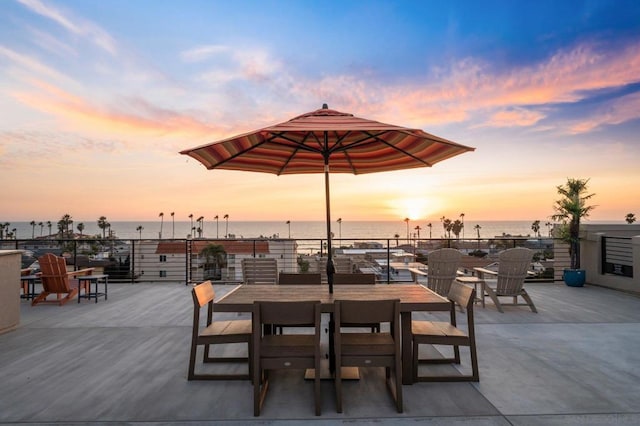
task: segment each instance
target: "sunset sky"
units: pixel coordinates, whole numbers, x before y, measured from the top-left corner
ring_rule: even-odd
[[[175,212],[176,220],[188,220],[189,213],[207,218],[228,214],[236,220],[324,220],[323,175],[277,176],[244,172],[209,170],[178,151],[284,121],[327,104],[331,108],[378,121],[417,128],[477,149],[428,168],[357,176],[336,174],[331,177],[332,215],[350,220],[436,220],[443,216],[455,218],[463,212],[468,220],[549,220],[558,185],[570,178],[589,178],[595,208],[590,219],[623,222],[627,212],[640,217],[640,1],[625,1],[299,1],[31,0],[2,0],[0,10],[0,221],[55,220],[68,213],[77,221],[106,217],[111,221],[156,219],[160,212]]]

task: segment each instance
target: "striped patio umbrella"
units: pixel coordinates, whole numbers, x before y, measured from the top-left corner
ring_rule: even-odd
[[[419,129],[412,129],[361,118],[331,109],[325,104],[321,109],[298,116],[286,122],[197,147],[184,150],[179,153],[190,156],[204,164],[207,169],[221,169],[272,173],[277,175],[292,174],[325,173],[327,244],[328,251],[327,274],[330,292],[333,292],[333,274],[335,270],[332,257],[329,173],[346,173],[361,174],[432,166],[436,163],[474,149],[425,132]]]

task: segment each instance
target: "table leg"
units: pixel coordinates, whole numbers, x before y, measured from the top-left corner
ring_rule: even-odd
[[[401,347],[402,355],[402,385],[413,385],[412,374],[412,347],[411,324],[412,312],[401,312],[401,330],[402,338],[401,342],[402,348]]]

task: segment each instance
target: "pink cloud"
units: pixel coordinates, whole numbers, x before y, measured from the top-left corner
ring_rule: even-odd
[[[498,111],[492,116],[487,123],[488,126],[497,127],[526,126],[534,125],[546,116],[538,111],[532,111],[520,108],[515,108],[517,109]]]
[[[174,136],[198,136],[222,134],[225,129],[211,126],[186,114],[181,114],[170,110],[157,107],[141,99],[130,98],[116,108],[111,108],[98,105],[46,82],[38,80],[31,82],[33,87],[39,90],[28,92],[16,92],[12,95],[22,103],[34,109],[45,112],[62,120],[75,128],[83,128],[104,134],[111,134],[156,136],[170,133]],[[122,112],[125,108],[129,112]]]

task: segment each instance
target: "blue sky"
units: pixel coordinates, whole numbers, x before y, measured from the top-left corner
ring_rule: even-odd
[[[332,176],[332,210],[336,216],[358,220],[432,220],[464,214],[470,220],[547,220],[551,213],[556,187],[569,178],[589,178],[595,196],[592,219],[622,221],[628,212],[640,213],[640,3],[636,1],[233,1],[77,1],[5,0],[0,3],[0,113],[0,221],[59,219],[65,213],[85,222],[103,215],[112,220],[153,220],[162,211],[176,211],[176,216],[229,214],[239,220],[323,220],[322,176],[276,176],[206,170],[198,163],[178,154],[180,150],[283,121],[327,103],[332,108],[379,121],[415,127],[477,149],[428,169],[359,176]]]

